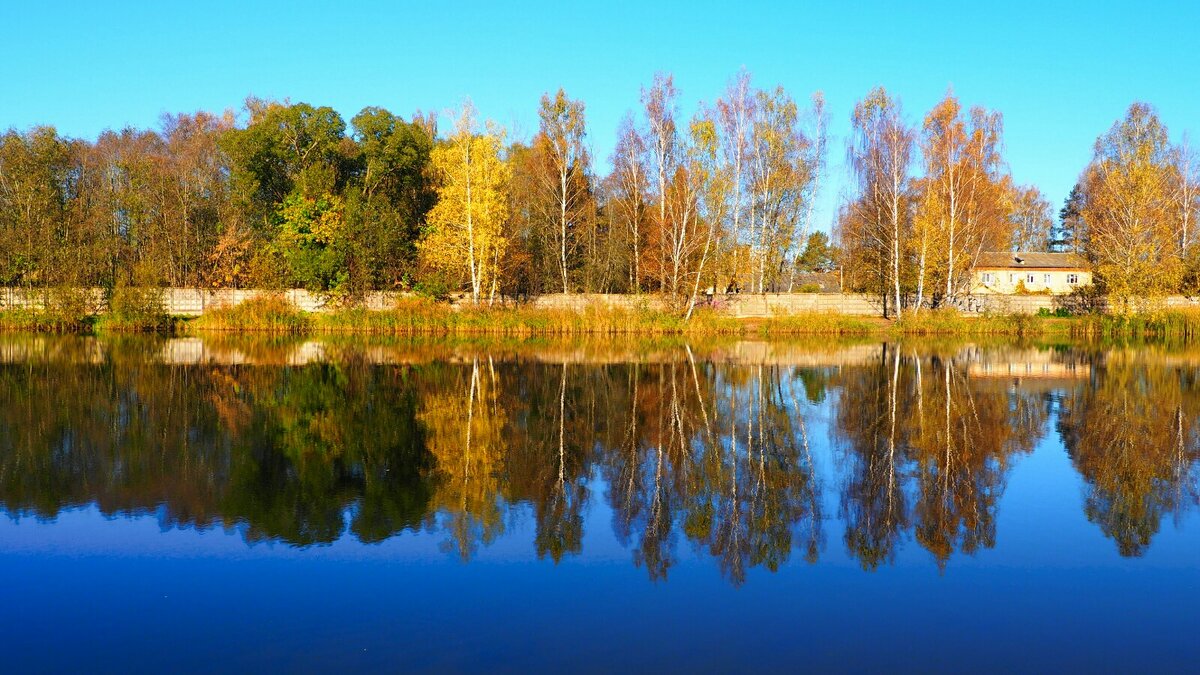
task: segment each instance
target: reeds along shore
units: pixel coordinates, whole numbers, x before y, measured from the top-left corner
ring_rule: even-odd
[[[132,293],[113,297],[109,311],[92,317],[78,307],[62,306],[41,311],[11,310],[0,312],[0,330],[32,332],[134,332],[201,333],[212,331],[293,334],[330,333],[396,335],[596,336],[677,335],[720,335],[758,337],[801,335],[964,335],[1057,336],[1077,338],[1112,337],[1167,337],[1190,340],[1200,338],[1200,310],[1173,310],[1131,315],[1090,314],[1066,317],[1023,315],[964,315],[954,310],[932,310],[906,316],[898,321],[833,313],[810,313],[750,319],[732,317],[707,309],[699,309],[689,319],[664,311],[592,306],[581,310],[498,307],[453,308],[447,304],[424,299],[404,300],[391,310],[379,311],[352,308],[320,313],[301,312],[282,297],[261,297],[232,306],[213,309],[191,320],[168,316],[150,300]]]

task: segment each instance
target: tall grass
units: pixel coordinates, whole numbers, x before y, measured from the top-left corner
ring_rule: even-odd
[[[300,311],[284,297],[272,295],[262,295],[234,305],[209,309],[202,315],[191,322],[190,327],[200,330],[215,331],[255,331],[277,333],[302,333],[310,330],[313,322],[309,315]]]
[[[664,313],[644,310],[590,307],[580,310],[554,309],[536,309],[522,306],[496,307],[483,306],[454,308],[446,304],[424,299],[414,298],[401,301],[395,308],[385,311],[350,309],[314,316],[314,329],[323,332],[360,332],[405,335],[460,335],[487,334],[511,336],[556,335],[668,334],[682,332],[684,327],[682,320]]]
[[[878,322],[862,317],[816,313],[748,320],[725,316],[706,308],[697,310],[689,321],[676,314],[651,309],[619,308],[591,305],[578,309],[548,309],[523,306],[469,306],[456,308],[430,299],[416,298],[403,299],[391,310],[377,311],[356,308],[313,314],[302,313],[281,297],[260,297],[237,305],[210,310],[190,324],[192,329],[203,331],[262,331],[282,333],[359,333],[389,335],[478,335],[514,337],[590,335],[728,335],[735,336],[758,335],[865,334],[878,330]]]
[[[1069,334],[1072,320],[1055,317],[1042,317],[1024,314],[984,315],[965,315],[953,309],[940,309],[906,315],[892,324],[888,332],[904,335],[967,335],[971,336],[992,335],[1025,336],[1056,334]]]
[[[551,309],[522,306],[455,306],[425,298],[404,298],[392,309],[381,311],[352,308],[313,314],[300,311],[281,295],[263,295],[236,305],[214,308],[186,324],[186,330],[289,334],[332,333],[408,336],[468,336],[517,338],[575,336],[706,336],[755,337],[822,335],[947,336],[1049,336],[1068,339],[1168,338],[1175,341],[1200,340],[1200,308],[1162,310],[1132,314],[1089,314],[1071,317],[1020,315],[965,315],[951,309],[925,311],[890,322],[879,318],[816,312],[760,318],[735,318],[708,307],[698,308],[688,321],[675,313],[647,308],[623,308],[594,304],[575,309]],[[15,309],[0,312],[0,330],[39,332],[87,332],[91,330],[124,332],[184,330],[182,323],[166,315],[156,293],[117,288],[111,297],[108,312],[95,317],[85,301],[70,294],[51,293],[45,310]]]
[[[437,334],[454,335],[488,334],[509,336],[616,335],[678,335],[701,334],[739,335],[762,334],[833,334],[869,332],[872,328],[870,320],[833,314],[806,314],[749,321],[722,315],[708,309],[698,309],[688,321],[676,314],[650,309],[619,308],[591,305],[578,309],[542,309],[526,307],[464,307],[456,309],[443,303],[414,298],[405,300],[389,311],[346,310],[314,316],[314,330],[328,332],[360,332],[403,335]]]
[[[1135,337],[1147,337],[1168,338],[1187,341],[1200,339],[1200,308],[1182,308],[1180,309],[1161,310],[1131,314],[1093,314],[1080,317],[1073,321],[1071,331],[1075,337],[1093,337],[1117,339]]]
[[[92,325],[87,316],[70,316],[51,311],[30,309],[11,309],[0,311],[0,331],[7,332],[68,333],[85,333],[91,331]]]

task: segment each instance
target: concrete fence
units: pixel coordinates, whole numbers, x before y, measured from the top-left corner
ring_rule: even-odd
[[[881,316],[883,307],[879,296],[843,293],[791,294],[734,294],[702,299],[702,305],[710,305],[718,311],[740,318],[763,318],[813,312],[865,316]],[[335,307],[327,296],[300,289],[282,291],[218,289],[166,288],[160,290],[164,310],[169,314],[181,316],[198,316],[213,308],[232,306],[260,296],[280,295],[300,310],[311,312],[325,312]],[[591,307],[634,309],[663,309],[667,305],[658,295],[592,294],[547,294],[524,301],[527,306],[546,309],[581,310]],[[1064,296],[1033,295],[1021,296],[986,295],[964,297],[956,305],[964,313],[1036,314],[1042,309],[1053,311],[1064,305]],[[0,309],[27,308],[40,309],[58,301],[63,291],[47,289],[0,288]],[[379,291],[366,294],[360,305],[372,310],[392,309],[398,300],[413,295],[402,292]],[[106,307],[106,294],[101,288],[68,291],[76,302],[82,302],[91,312],[103,312]],[[1155,301],[1154,305],[1167,308],[1200,307],[1200,299],[1171,296]],[[461,296],[452,299],[452,307],[465,307],[470,300]],[[505,299],[504,304],[513,304],[515,300]]]

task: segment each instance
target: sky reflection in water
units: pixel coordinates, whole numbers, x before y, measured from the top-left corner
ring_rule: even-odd
[[[685,669],[864,669],[884,665],[925,669],[1002,669],[1026,666],[1173,669],[1199,656],[1190,632],[1200,594],[1200,536],[1195,525],[1200,480],[1200,349],[945,343],[540,345],[120,340],[7,337],[0,344],[0,509],[0,570],[6,577],[4,634],[16,667],[244,668],[281,664],[303,669],[520,669],[575,665]]]

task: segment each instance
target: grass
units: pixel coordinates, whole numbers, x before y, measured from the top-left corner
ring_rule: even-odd
[[[280,333],[300,333],[307,332],[313,324],[311,316],[298,310],[284,297],[267,295],[254,298],[236,305],[214,308],[190,322],[189,328],[210,331],[250,331]]]
[[[191,330],[249,331],[281,333],[330,333],[400,335],[527,337],[665,335],[695,336],[710,335],[757,337],[812,335],[839,335],[1054,336],[1068,338],[1168,337],[1200,340],[1200,310],[1173,310],[1143,315],[1089,315],[1074,317],[1024,315],[966,315],[947,309],[910,314],[896,321],[834,313],[809,313],[763,318],[737,318],[699,307],[688,322],[676,314],[650,309],[612,308],[592,305],[583,309],[540,309],[521,306],[453,308],[447,304],[420,298],[406,299],[390,310],[378,311],[354,308],[319,314],[302,313],[280,297],[261,297],[233,307],[214,309],[190,323]]]
[[[1072,319],[1065,319],[1057,317],[1041,317],[1023,314],[999,315],[964,315],[954,309],[941,309],[905,315],[890,326],[889,332],[904,335],[969,335],[973,336],[988,335],[1025,336],[1056,334],[1069,334]]]
[[[93,317],[71,302],[43,311],[20,309],[0,311],[0,331],[47,332],[251,332],[277,334],[368,334],[398,336],[444,336],[528,339],[536,337],[593,336],[725,336],[736,337],[839,336],[1006,336],[1099,339],[1162,338],[1177,341],[1200,340],[1200,308],[1162,310],[1137,314],[1092,314],[1071,317],[1026,315],[965,315],[953,310],[924,311],[895,321],[833,313],[810,313],[762,318],[735,318],[709,308],[698,308],[688,322],[673,313],[647,308],[617,308],[593,305],[580,309],[542,309],[525,306],[459,307],[422,298],[407,298],[388,311],[375,311],[358,308],[311,314],[296,309],[284,296],[261,296],[236,305],[211,309],[202,316],[188,320],[167,316],[157,296],[147,292],[115,289],[109,301],[109,311]]]
[[[707,309],[697,310],[689,322],[675,314],[649,309],[633,309],[590,306],[580,310],[564,309],[538,309],[526,307],[465,307],[456,310],[445,304],[422,299],[408,299],[387,312],[352,309],[312,316],[312,330],[316,332],[344,332],[401,335],[494,335],[515,337],[585,335],[729,335],[860,334],[869,333],[874,326],[869,319],[829,314],[799,315],[749,321],[721,315]]]
[[[69,314],[53,311],[22,309],[8,309],[0,312],[0,331],[5,332],[77,333],[86,333],[91,331],[94,321],[85,315]]]

